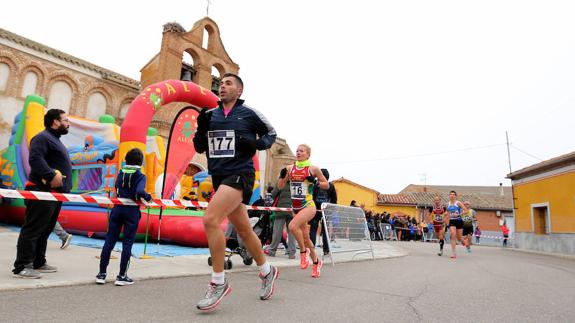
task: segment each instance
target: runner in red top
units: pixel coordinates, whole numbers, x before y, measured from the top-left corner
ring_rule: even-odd
[[[294,217],[288,226],[296,239],[300,248],[300,269],[306,269],[309,265],[308,255],[313,260],[312,277],[319,278],[320,276],[322,264],[315,251],[315,247],[310,239],[308,222],[315,217],[316,209],[313,199],[313,190],[315,185],[319,185],[320,189],[329,189],[329,184],[323,174],[318,167],[312,166],[309,160],[311,150],[309,146],[303,144],[298,146],[296,153],[297,160],[295,165],[291,165],[281,170],[278,186],[281,190],[289,179]]]
[[[434,230],[436,236],[438,240],[440,248],[440,251],[438,252],[438,256],[443,256],[444,236],[444,216],[446,211],[443,205],[441,205],[440,197],[436,196],[434,199],[432,212],[431,212]]]

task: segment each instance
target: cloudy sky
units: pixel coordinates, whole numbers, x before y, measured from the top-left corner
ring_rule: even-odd
[[[312,161],[319,166],[329,168],[332,179],[344,177],[384,193],[396,193],[408,184],[465,185],[487,185],[510,184],[504,177],[509,171],[505,134],[508,130],[511,144],[511,163],[514,170],[575,150],[573,135],[575,123],[575,4],[571,1],[258,1],[211,0],[209,16],[219,24],[222,39],[231,58],[240,65],[240,73],[246,85],[244,96],[248,104],[263,112],[294,151],[298,143],[308,143],[312,148]],[[159,51],[163,23],[177,21],[188,30],[206,14],[206,1],[97,1],[90,7],[67,1],[20,1],[3,2],[0,12],[0,27],[138,80],[140,69]]]

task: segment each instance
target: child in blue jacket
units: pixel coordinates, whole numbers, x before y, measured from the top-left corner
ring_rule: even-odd
[[[116,277],[115,285],[120,286],[130,285],[134,283],[132,279],[127,276],[127,271],[131,255],[131,250],[134,243],[139,221],[141,217],[140,206],[115,205],[111,211],[106,239],[100,257],[100,270],[96,278],[96,284],[106,284],[107,268],[112,250],[118,239],[123,225],[123,231],[122,250],[119,275]],[[127,198],[137,200],[143,199],[148,202],[152,199],[151,195],[145,192],[146,176],[141,173],[140,169],[143,162],[143,154],[139,149],[135,148],[129,151],[125,157],[125,165],[120,171],[115,182],[116,194],[118,198]]]

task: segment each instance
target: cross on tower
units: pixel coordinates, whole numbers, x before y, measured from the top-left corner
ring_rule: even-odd
[[[211,2],[210,0],[206,0],[207,5],[206,8],[206,16],[209,16],[209,7],[211,3]]]

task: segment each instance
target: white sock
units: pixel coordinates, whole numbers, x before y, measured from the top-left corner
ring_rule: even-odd
[[[212,271],[212,275],[211,282],[218,285],[221,285],[225,283],[225,271],[219,273],[213,272]]]
[[[266,261],[265,263],[260,266],[259,265],[260,271],[260,273],[264,276],[265,276],[270,273],[271,269],[271,265]]]

